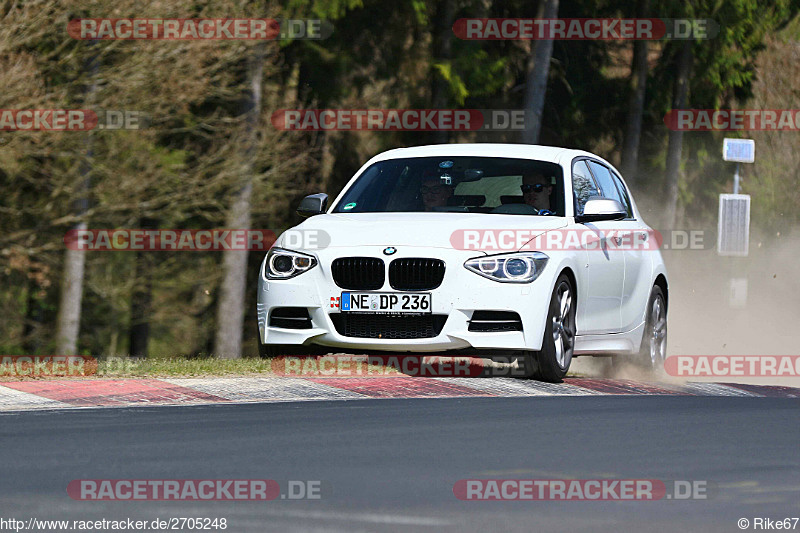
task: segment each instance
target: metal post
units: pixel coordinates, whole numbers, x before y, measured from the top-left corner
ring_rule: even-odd
[[[734,189],[733,193],[735,194],[739,194],[740,178],[739,171],[739,167],[740,163],[736,162],[736,167],[734,185]]]

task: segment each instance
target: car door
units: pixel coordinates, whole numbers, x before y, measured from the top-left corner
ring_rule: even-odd
[[[621,331],[621,317],[620,310],[624,278],[624,257],[620,250],[606,242],[607,237],[616,227],[616,221],[600,221],[578,225],[579,231],[585,232],[580,242],[585,249],[585,278],[588,280],[584,296],[584,305],[578,307],[577,323],[578,333],[582,335],[613,333]],[[581,158],[573,161],[572,171],[573,192],[576,216],[582,214],[586,202],[593,197],[602,196],[602,192],[589,169],[587,159]]]
[[[617,234],[608,237],[613,239],[619,253],[623,256],[625,272],[620,306],[621,320],[621,331],[630,331],[641,323],[644,309],[649,295],[649,259],[647,255],[649,247],[655,243],[648,241],[653,237],[644,223],[634,217],[630,194],[619,176],[611,169],[597,161],[589,161],[589,166],[603,196],[617,200],[628,212],[626,219],[614,222]]]
[[[622,331],[629,331],[640,325],[643,320],[644,312],[650,295],[651,285],[652,254],[658,252],[658,243],[653,231],[644,221],[635,217],[630,194],[626,186],[620,177],[613,169],[609,169],[613,181],[620,194],[622,202],[628,213],[628,217],[620,223],[620,227],[628,232],[625,243],[622,247],[623,254],[625,258],[625,279],[623,289],[621,313],[621,323]]]

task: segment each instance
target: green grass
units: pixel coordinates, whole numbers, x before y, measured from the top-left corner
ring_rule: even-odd
[[[88,359],[84,366],[83,375],[76,374],[68,375],[42,375],[34,376],[26,374],[27,370],[16,370],[22,374],[0,373],[0,382],[37,379],[138,378],[193,377],[275,376],[284,375],[302,377],[317,377],[318,362],[313,358],[303,363],[284,363],[281,358],[266,359],[258,358],[224,359],[211,357],[197,358],[176,357],[154,357],[143,359],[135,359],[124,357],[116,357]],[[351,375],[362,375],[370,373],[380,373],[380,366],[344,361],[344,366],[340,371],[340,376]],[[334,377],[328,371],[327,376]],[[392,369],[388,373],[396,373]]]
[[[120,377],[220,377],[269,375],[273,376],[286,375],[290,377],[312,377],[325,375],[324,368],[319,367],[316,358],[304,359],[302,363],[293,362],[288,365],[280,358],[263,359],[259,358],[221,359],[212,357],[191,359],[176,357],[172,358],[153,358],[132,360],[128,359],[111,359],[99,362],[97,376],[105,378]],[[344,358],[339,376],[356,375],[360,373],[380,372],[380,365],[369,365],[359,362],[351,362]],[[317,374],[317,369],[323,369],[323,374]],[[330,369],[327,375],[333,377]]]
[[[74,368],[66,376],[63,366],[60,371],[49,366],[41,370],[34,370],[30,364],[8,365],[0,369],[0,382],[34,379],[132,378],[222,376],[246,376],[272,374],[272,360],[256,358],[230,359],[206,358],[189,358],[177,357],[159,357],[143,359],[133,359],[125,357],[96,358],[86,357],[84,363],[79,371]],[[36,371],[39,375],[33,376]]]
[[[144,359],[114,358],[105,359],[98,362],[97,377],[109,378],[114,377],[189,377],[212,376],[240,376],[264,374],[271,374],[271,360],[258,358],[227,359],[213,358],[156,357]]]

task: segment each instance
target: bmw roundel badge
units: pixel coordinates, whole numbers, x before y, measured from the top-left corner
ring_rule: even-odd
[[[388,247],[384,249],[383,252],[386,255],[392,255],[396,253],[397,249],[393,247]]]

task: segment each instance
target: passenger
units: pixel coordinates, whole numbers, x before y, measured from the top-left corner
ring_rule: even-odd
[[[438,175],[428,175],[423,178],[420,187],[420,193],[425,211],[434,211],[434,208],[447,206],[448,199],[453,196],[453,186],[442,182]]]

